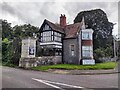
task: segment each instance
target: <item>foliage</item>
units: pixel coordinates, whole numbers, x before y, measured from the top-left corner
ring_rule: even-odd
[[[106,49],[102,48],[97,48],[99,49],[94,50],[94,59],[95,59],[97,63],[102,62],[100,59],[100,58],[107,57],[112,57],[113,56],[112,49],[113,51],[112,47],[107,47]]]
[[[79,13],[78,14],[74,20],[74,23],[81,22],[83,17],[84,17],[85,21],[86,28],[92,28],[94,30],[93,37],[94,43],[93,41],[94,46],[94,50],[100,48],[107,48],[108,43],[111,47],[113,38],[112,35],[113,23],[112,23],[108,21],[106,13],[102,10],[100,9],[94,9],[96,10],[84,11],[83,11]]]
[[[33,26],[29,24],[23,24],[25,25],[21,25],[19,26],[17,25],[13,27],[13,32],[14,30],[13,34],[14,32],[14,37],[21,37],[19,38],[32,37],[34,32],[36,34],[37,34],[39,29],[38,28],[38,27]]]
[[[33,26],[29,24],[20,25],[16,25],[13,27],[11,27],[11,24],[6,21],[8,20],[2,20],[2,60],[4,64],[9,66],[18,65],[19,63],[19,61],[21,53],[21,42],[22,38],[31,37],[33,36],[33,33],[37,34],[39,29],[38,28],[38,27]]]
[[[14,38],[12,43],[13,51],[12,64],[17,65],[19,65],[19,61],[21,54],[21,40],[18,36],[18,38]]]
[[[78,14],[74,20],[74,23],[81,22],[83,17],[84,17],[85,21],[85,24],[86,28],[91,28],[94,30],[93,37],[94,53],[94,57],[98,63],[99,62],[100,62],[99,58],[106,57],[112,57],[113,55],[112,51],[113,53],[112,45],[113,47],[113,39],[112,35],[113,23],[109,22],[106,14],[103,10],[99,9],[94,9],[96,10],[84,11],[83,11],[79,13]]]
[[[13,38],[13,34],[12,30],[11,23],[8,23],[7,20],[2,20],[2,40],[6,38],[11,39]]]
[[[4,40],[3,38],[2,45],[2,62],[5,63],[3,62],[10,63],[11,63],[12,55],[13,57],[12,49],[12,45],[10,41],[9,42],[7,38],[5,38]]]
[[[116,65],[116,62],[108,62],[104,63],[100,63],[93,65],[78,65],[66,64],[62,64],[50,65],[42,66],[32,67],[33,70],[37,70],[46,71],[50,69],[59,69],[72,70],[94,70],[107,69],[114,69]]]
[[[104,48],[105,56],[106,57],[112,57],[113,55],[112,51],[113,53],[113,48],[109,46],[105,49]]]

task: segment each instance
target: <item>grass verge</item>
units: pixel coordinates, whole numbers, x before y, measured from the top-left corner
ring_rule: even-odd
[[[106,62],[104,63],[98,63],[94,65],[80,65],[66,64],[61,64],[51,65],[47,65],[34,67],[30,68],[33,70],[37,70],[46,71],[50,69],[58,69],[71,70],[103,70],[110,69],[114,69],[117,63],[115,62]]]

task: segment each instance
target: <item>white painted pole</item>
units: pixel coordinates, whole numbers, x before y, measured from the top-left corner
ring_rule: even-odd
[[[116,58],[116,49],[115,38],[113,38],[114,46],[114,58]]]

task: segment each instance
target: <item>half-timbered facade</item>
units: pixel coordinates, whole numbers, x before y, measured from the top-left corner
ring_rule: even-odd
[[[42,51],[43,56],[61,56],[62,54],[62,47],[63,43],[62,42],[62,38],[64,34],[64,33],[61,27],[58,27],[56,26],[52,23],[47,20],[44,20],[44,21],[40,29],[40,38],[39,36],[40,44],[41,48],[43,52]]]

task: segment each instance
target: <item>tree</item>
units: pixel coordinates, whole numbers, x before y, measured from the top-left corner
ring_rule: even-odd
[[[74,20],[74,23],[81,22],[83,17],[84,17],[85,21],[86,28],[92,28],[94,30],[93,37],[94,50],[100,48],[107,48],[107,46],[108,44],[112,46],[112,42],[113,38],[112,35],[113,23],[112,23],[108,21],[106,13],[102,10],[100,9],[94,9],[96,10],[84,11],[83,11],[79,13],[78,14]]]
[[[13,32],[14,30],[13,34],[14,32],[14,37],[24,38],[27,37],[33,37],[33,33],[37,34],[39,30],[39,28],[31,25],[29,24],[23,24],[25,25],[21,25],[19,26],[17,25],[13,27]]]
[[[12,64],[17,65],[19,64],[19,60],[21,55],[21,42],[22,38],[31,37],[33,36],[33,33],[37,34],[39,30],[39,28],[31,25],[29,24],[20,25],[16,25],[13,27],[11,27],[11,23],[8,23],[7,20],[2,20],[2,59],[3,63],[5,63],[9,65]]]
[[[13,31],[12,30],[11,23],[8,23],[7,20],[2,20],[2,40],[6,38],[10,39],[8,40],[13,39]]]
[[[4,38],[2,42],[2,62],[5,63],[11,63],[12,57],[13,56],[12,45],[10,41],[6,38]]]
[[[11,58],[12,60],[12,64],[17,65],[19,65],[19,61],[21,56],[21,47],[22,43],[21,45],[21,40],[18,36],[18,38],[14,38],[12,44],[12,46],[13,50],[12,48],[13,52],[13,57]]]

